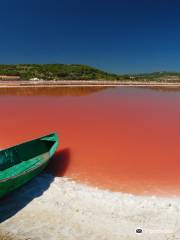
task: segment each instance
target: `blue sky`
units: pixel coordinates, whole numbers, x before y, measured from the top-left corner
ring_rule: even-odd
[[[97,0],[31,0],[27,1],[23,0],[0,0],[0,6],[1,10],[0,19],[0,63],[81,63],[97,67],[110,72],[120,73],[162,71],[180,71],[180,1],[176,0]]]

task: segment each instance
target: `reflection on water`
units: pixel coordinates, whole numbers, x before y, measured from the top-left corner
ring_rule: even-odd
[[[76,180],[117,191],[140,193],[180,194],[180,149],[179,145],[180,133],[180,92],[165,92],[148,89],[128,87],[119,87],[117,88],[105,88],[101,91],[95,89],[73,88],[79,95],[83,91],[82,96],[77,98],[73,94],[65,93],[64,87],[57,90],[63,93],[57,93],[50,90],[52,97],[43,93],[42,96],[37,96],[37,88],[33,97],[19,96],[15,94],[5,95],[0,95],[0,107],[1,111],[0,126],[0,148],[16,144],[20,142],[52,132],[56,131],[60,137],[60,151],[50,166],[49,170],[60,176],[65,175]],[[63,174],[59,164],[61,158],[68,160],[68,166]],[[84,91],[94,92],[94,94],[84,94]],[[56,161],[58,165],[56,169]]]
[[[166,85],[168,86],[153,86],[141,87],[146,90],[147,89],[156,90],[154,91],[169,92],[180,92],[180,87],[176,86],[170,86]]]
[[[48,168],[45,170],[49,173],[52,173],[57,176],[57,175],[60,176],[60,177],[65,175],[67,170],[70,163],[70,151],[67,147],[66,149],[62,149],[57,151],[54,155],[49,163]]]
[[[3,95],[24,96],[83,96],[96,92],[106,89],[108,88],[106,87],[10,87],[8,88],[0,88],[0,96]]]

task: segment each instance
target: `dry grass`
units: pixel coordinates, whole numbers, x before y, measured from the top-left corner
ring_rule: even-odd
[[[3,235],[0,235],[0,240],[14,240],[12,237]]]
[[[4,234],[0,232],[0,240],[21,240],[9,234]]]

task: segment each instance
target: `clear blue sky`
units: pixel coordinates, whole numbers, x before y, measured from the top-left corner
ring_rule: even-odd
[[[1,11],[0,16],[0,63],[79,63],[91,65],[109,71],[119,73],[160,71],[165,70],[180,71],[180,0],[85,0],[7,0],[1,2],[0,7]]]

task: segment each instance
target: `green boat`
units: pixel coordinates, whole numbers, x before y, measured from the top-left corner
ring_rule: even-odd
[[[56,133],[53,133],[46,136],[41,137],[37,139],[32,140],[0,151],[0,198],[2,197],[11,191],[21,186],[30,180],[44,169],[48,163],[49,159],[53,156],[58,146],[58,137]]]

